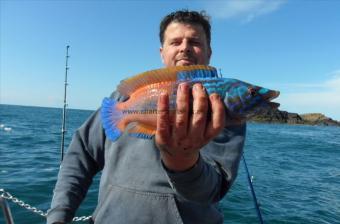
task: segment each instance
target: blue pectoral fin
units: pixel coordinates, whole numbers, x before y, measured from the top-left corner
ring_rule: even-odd
[[[129,136],[138,138],[147,139],[153,139],[151,138],[155,135],[150,135],[143,133],[129,133]]]
[[[116,141],[122,134],[122,130],[121,130],[117,127],[117,123],[121,120],[123,116],[122,112],[116,109],[116,107],[117,101],[113,99],[108,98],[104,98],[102,102],[101,113],[102,124],[105,131],[106,136],[112,141]]]
[[[147,139],[151,139],[155,134],[155,128],[145,125],[141,124],[137,124],[137,125],[129,130],[129,136],[140,138]]]

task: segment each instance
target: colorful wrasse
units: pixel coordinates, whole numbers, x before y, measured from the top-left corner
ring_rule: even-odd
[[[269,108],[276,108],[280,105],[270,101],[278,96],[280,92],[249,84],[239,80],[219,77],[215,68],[209,66],[197,65],[191,66],[181,66],[150,71],[141,74],[123,81],[118,85],[118,91],[122,94],[130,98],[124,102],[118,102],[113,99],[107,98],[103,100],[101,111],[102,121],[106,135],[110,140],[115,141],[123,132],[129,123],[134,122],[138,124],[129,130],[130,135],[143,138],[151,138],[156,132],[157,103],[159,95],[164,92],[168,93],[169,97],[170,119],[173,120],[176,110],[176,100],[177,88],[180,83],[185,82],[191,86],[196,83],[201,83],[208,94],[217,93],[223,100],[230,116],[248,118],[254,115],[262,112]]]

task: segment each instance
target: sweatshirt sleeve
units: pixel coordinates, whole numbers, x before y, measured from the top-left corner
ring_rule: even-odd
[[[103,168],[104,162],[104,148],[105,136],[102,129],[100,119],[100,114],[97,110],[75,133],[60,168],[56,185],[54,191],[51,208],[48,212],[47,219],[47,223],[62,222],[71,222],[76,210],[79,206],[85,196],[95,174]]]
[[[70,222],[74,216],[77,209],[84,198],[92,182],[93,177],[104,167],[105,144],[106,138],[101,121],[100,110],[98,110],[89,117],[89,118],[75,133],[64,158],[59,171],[57,182],[55,187],[50,210],[48,211],[47,218],[47,223],[50,224],[56,222]],[[111,97],[119,101],[125,100],[127,97],[120,96],[118,92],[114,92]]]
[[[169,178],[170,184],[177,194],[187,200],[205,204],[215,203],[222,199],[229,189],[234,181],[237,175],[239,164],[243,151],[246,129],[246,124],[238,125],[226,127],[217,137],[203,148],[200,152],[200,158],[194,167],[187,171],[183,172],[173,172],[168,170],[164,167]]]

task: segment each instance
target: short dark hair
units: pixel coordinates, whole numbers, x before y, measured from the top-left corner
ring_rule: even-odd
[[[167,27],[171,22],[176,22],[188,24],[201,25],[205,32],[208,44],[208,46],[210,46],[211,38],[211,31],[210,18],[206,13],[205,11],[201,11],[199,12],[195,11],[183,10],[180,10],[173,12],[164,17],[160,24],[160,29],[159,36],[161,44],[163,45],[164,41],[164,34]]]

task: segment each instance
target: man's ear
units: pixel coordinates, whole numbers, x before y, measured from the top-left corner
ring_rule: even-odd
[[[162,63],[164,64],[163,50],[163,49],[161,46],[159,50],[160,50],[160,55]]]

